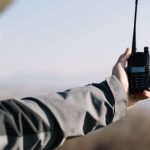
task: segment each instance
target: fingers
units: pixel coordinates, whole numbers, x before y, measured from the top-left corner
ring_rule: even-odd
[[[126,93],[128,92],[128,86],[129,88],[127,73],[126,75],[125,67],[127,60],[127,59],[130,55],[131,54],[131,50],[129,48],[123,53],[125,54],[122,54],[113,68],[112,73],[112,75],[116,76],[122,85]]]
[[[146,98],[150,98],[150,92],[146,90],[145,91],[144,89],[143,94]]]
[[[125,52],[120,56],[117,62],[113,68],[112,74],[114,75],[115,74],[119,74],[117,73],[121,71],[119,70],[123,70],[125,68],[127,61],[127,60],[130,56],[131,52],[131,49],[129,48],[127,48]]]
[[[132,52],[131,48],[127,48],[124,54],[124,59],[127,60],[128,60],[128,59],[130,56]]]
[[[125,52],[119,57],[118,62],[126,61],[130,56],[131,54],[131,49],[129,48],[127,48]]]
[[[125,68],[127,61],[131,54],[131,49],[129,48],[127,48],[125,52],[120,56],[116,64],[117,66],[117,64],[121,64],[122,67]]]

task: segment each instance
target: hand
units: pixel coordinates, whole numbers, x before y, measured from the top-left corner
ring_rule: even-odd
[[[137,101],[142,100],[148,98],[150,98],[150,92],[145,90],[143,92],[134,94],[134,95],[129,94],[128,89],[129,91],[129,86],[127,73],[126,73],[125,69],[127,62],[127,61],[131,54],[131,49],[127,48],[124,54],[122,54],[119,58],[117,62],[113,68],[112,73],[112,75],[115,75],[118,79],[122,85],[124,89],[128,96],[128,106],[130,106],[136,103]]]
[[[112,75],[114,75],[118,78],[122,85],[126,93],[128,93],[128,90],[129,86],[127,74],[125,70],[125,69],[127,62],[127,61],[131,54],[131,49],[127,48],[125,52],[125,53],[122,54],[119,58],[117,62],[113,68],[112,73]]]

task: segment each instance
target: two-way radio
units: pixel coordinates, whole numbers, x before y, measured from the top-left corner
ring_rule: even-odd
[[[137,14],[137,10],[138,0],[136,0],[135,5],[135,9],[134,26],[133,35],[132,48],[132,52],[130,58],[128,59],[127,72],[129,83],[129,92],[133,94],[138,92],[142,92],[144,90],[149,90],[150,82],[150,78],[149,61],[149,51],[148,47],[144,47],[144,52],[136,52],[136,26]]]

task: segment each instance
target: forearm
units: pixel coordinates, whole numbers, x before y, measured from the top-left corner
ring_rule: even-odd
[[[103,127],[114,121],[118,120],[125,113],[127,105],[127,100],[126,95],[119,81],[114,77],[110,77],[112,78],[107,78],[107,80],[99,84],[91,84],[86,86],[65,91],[65,92],[51,94],[38,96],[29,97],[25,98],[20,101],[10,100],[2,101],[0,109],[0,117],[3,119],[0,119],[1,128],[0,133],[0,139],[6,142],[1,142],[0,149],[11,149],[15,148],[22,149],[31,149],[35,148],[40,149],[51,149],[61,144],[65,139],[78,136],[83,135],[99,127]]]
[[[34,96],[36,102],[38,103],[42,103],[47,110],[54,115],[60,127],[63,134],[63,136],[62,141],[63,141],[68,138],[73,137],[80,136],[85,134],[100,127],[103,127],[119,119],[125,114],[127,107],[127,97],[122,86],[118,80],[113,76],[113,77],[108,78],[103,82],[99,84],[92,84],[82,87],[69,90],[48,95]],[[29,99],[31,98],[26,98]]]
[[[36,106],[39,112],[41,111],[35,103],[30,104],[30,102],[28,102],[27,106],[22,103],[19,101],[13,99],[9,99],[11,100],[0,101],[0,141],[1,139],[0,145],[0,149],[10,150],[11,149],[27,150],[28,149],[42,149],[46,148],[49,144],[51,145],[53,144],[51,140],[52,137],[53,139],[53,131],[52,127],[54,123],[53,121],[49,122],[44,119],[44,115],[42,118],[37,112],[35,112],[31,106],[35,105],[34,109]]]

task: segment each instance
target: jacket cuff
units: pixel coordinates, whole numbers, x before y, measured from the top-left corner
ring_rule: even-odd
[[[114,122],[118,120],[123,116],[125,115],[127,108],[127,94],[126,94],[124,89],[120,82],[115,76],[111,76],[111,77],[106,78],[107,83],[110,89],[115,100],[115,114],[113,119],[113,123]]]

